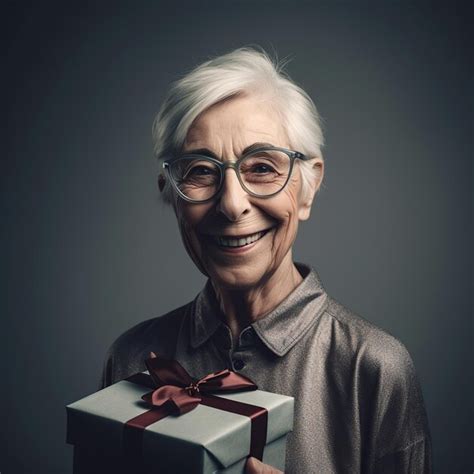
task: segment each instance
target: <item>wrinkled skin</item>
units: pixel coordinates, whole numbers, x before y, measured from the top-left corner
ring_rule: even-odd
[[[292,261],[292,246],[297,234],[299,220],[308,220],[314,195],[320,184],[323,174],[323,160],[315,157],[314,166],[318,168],[319,176],[312,184],[310,196],[304,202],[301,198],[301,180],[299,164],[295,164],[290,181],[280,193],[270,198],[259,198],[251,196],[241,187],[234,170],[227,168],[222,192],[211,201],[197,204],[178,199],[175,209],[183,241],[190,256],[201,271],[211,279],[230,327],[234,334],[240,328],[266,314],[283,300],[300,282],[301,278]],[[292,149],[278,115],[269,103],[251,96],[237,96],[219,103],[203,112],[192,124],[182,150],[188,152],[206,148],[225,161],[236,161],[246,147],[255,143],[264,143]],[[269,230],[262,238],[240,253],[230,252],[216,244],[212,236],[241,236],[254,234],[265,230]]]

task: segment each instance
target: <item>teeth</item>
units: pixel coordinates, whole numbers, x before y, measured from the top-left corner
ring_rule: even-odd
[[[217,241],[219,245],[226,247],[240,247],[254,242],[258,240],[263,236],[265,232],[259,232],[252,235],[242,238],[221,237],[217,237]]]

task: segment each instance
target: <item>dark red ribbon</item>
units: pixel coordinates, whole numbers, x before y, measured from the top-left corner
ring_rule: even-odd
[[[144,428],[170,415],[180,415],[190,411],[200,404],[214,408],[250,417],[251,421],[251,435],[249,455],[261,460],[266,443],[268,412],[265,408],[216,396],[210,393],[232,391],[256,390],[258,387],[249,378],[226,369],[206,375],[198,380],[193,379],[185,369],[176,361],[157,356],[146,360],[145,363],[150,375],[141,373],[135,374],[125,380],[155,389],[142,396],[143,400],[153,408],[127,421],[124,427],[124,442],[123,447],[126,458],[137,472],[142,458],[141,453]]]

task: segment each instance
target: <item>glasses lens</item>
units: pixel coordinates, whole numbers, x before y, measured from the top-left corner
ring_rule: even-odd
[[[179,190],[189,199],[197,201],[204,201],[214,196],[218,189],[220,178],[220,171],[218,166],[211,161],[202,158],[190,157],[183,157],[170,162],[169,169],[171,176]]]
[[[239,171],[243,182],[249,191],[261,196],[267,196],[275,193],[281,190],[285,185],[288,179],[291,165],[290,157],[286,153],[275,150],[261,150],[248,156],[241,162]]]

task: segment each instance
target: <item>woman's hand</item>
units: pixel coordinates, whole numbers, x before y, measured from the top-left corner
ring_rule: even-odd
[[[269,465],[263,463],[254,457],[248,457],[245,468],[245,474],[283,474],[283,472]]]

